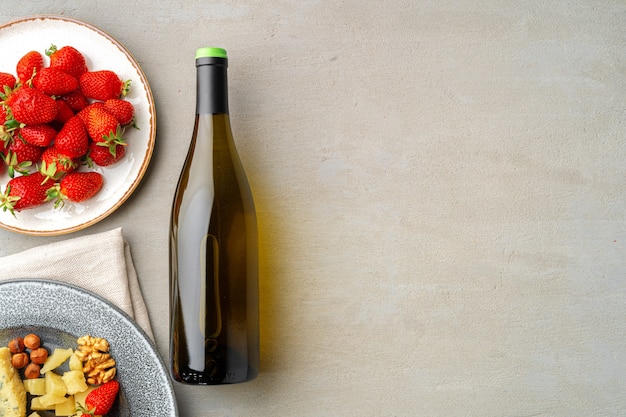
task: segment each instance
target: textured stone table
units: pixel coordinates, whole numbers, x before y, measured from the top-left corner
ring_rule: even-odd
[[[152,163],[139,189],[116,213],[77,236],[122,226],[131,248],[161,354],[168,356],[168,223],[173,192],[190,138],[195,104],[194,51],[201,45],[223,46],[229,51],[231,112],[236,142],[256,199],[260,230],[261,274],[262,368],[258,380],[244,385],[211,388],[176,386],[182,417],[215,416],[626,416],[626,137],[626,3],[619,1],[355,1],[107,1],[59,1],[3,2],[0,21],[32,14],[62,14],[95,24],[127,46],[145,70],[156,100],[158,137]],[[67,237],[26,237],[0,230],[0,256]]]

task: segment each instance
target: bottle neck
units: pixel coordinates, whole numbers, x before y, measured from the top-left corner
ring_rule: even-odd
[[[197,76],[197,88],[196,95],[197,99],[196,106],[196,114],[229,114],[228,108],[227,59],[214,57],[208,58],[200,58],[196,59]]]

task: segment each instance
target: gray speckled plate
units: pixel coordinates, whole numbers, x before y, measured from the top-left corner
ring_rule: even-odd
[[[161,358],[149,338],[127,315],[107,301],[83,289],[58,282],[42,280],[14,280],[0,283],[0,345],[4,346],[14,337],[34,332],[40,335],[45,346],[51,349],[58,347],[76,347],[76,338],[87,334],[105,338],[110,342],[111,352],[117,363],[117,378],[120,383],[120,395],[108,417],[138,417],[147,416],[174,417],[178,415],[172,382]],[[39,412],[43,416],[50,416],[54,414]]]

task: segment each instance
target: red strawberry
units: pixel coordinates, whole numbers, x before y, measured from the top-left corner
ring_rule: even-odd
[[[76,112],[80,111],[87,107],[89,103],[87,99],[79,90],[76,90],[62,96],[61,99],[68,103],[71,108]]]
[[[118,76],[117,74],[109,70],[101,70],[97,71],[89,71],[82,74],[79,80],[81,92],[88,98],[103,101],[125,95],[128,91],[130,81],[123,82]]]
[[[47,95],[53,95],[57,96],[65,94],[75,90],[78,88],[78,80],[74,77],[56,68],[47,67],[45,68],[41,68],[38,73],[33,77],[33,86]]]
[[[123,130],[115,117],[101,106],[89,106],[88,108],[82,111],[83,115],[83,120],[87,129],[89,136],[93,141],[98,142],[114,143],[123,144],[124,142],[122,138]]]
[[[41,157],[41,163],[40,172],[47,178],[51,178],[55,180],[59,179],[69,172],[75,170],[78,165],[77,161],[69,155],[61,151],[54,145],[53,145],[45,149]]]
[[[45,177],[38,172],[17,177],[10,180],[7,184],[5,191],[0,196],[0,206],[3,211],[9,211],[14,215],[14,211],[19,211],[35,207],[46,201],[47,195],[47,190],[51,187],[46,182]]]
[[[63,124],[67,121],[74,116],[74,111],[67,102],[61,99],[57,99],[56,102],[58,109],[57,115],[54,120],[55,121]]]
[[[6,146],[5,142],[1,141],[0,142],[0,158],[1,156],[2,160],[0,160],[0,174],[4,173],[6,169],[6,163],[4,162],[6,150],[7,149]]]
[[[47,200],[56,200],[54,206],[57,208],[63,205],[65,199],[75,202],[81,202],[91,198],[102,188],[104,179],[101,173],[92,171],[86,172],[71,172],[62,178],[59,184],[54,187],[49,189],[47,193]],[[90,405],[89,401],[89,397],[87,397],[86,401],[89,411],[97,404]],[[105,414],[109,410],[102,412],[97,412],[98,415]]]
[[[103,415],[108,413],[111,409],[116,399],[119,389],[119,384],[115,379],[100,386],[88,394],[85,400],[85,407],[89,414],[96,415]],[[84,409],[82,413],[86,413]]]
[[[16,83],[16,79],[13,75],[8,73],[0,72],[0,87],[9,87],[7,88],[12,89],[14,88]]]
[[[133,121],[134,117],[134,108],[133,104],[126,100],[118,99],[109,99],[104,102],[104,108],[109,112],[114,115],[122,126],[129,125]]]
[[[50,57],[50,68],[56,68],[78,79],[83,73],[87,72],[87,65],[84,56],[72,46],[64,46],[58,50],[55,45],[51,45],[51,47],[46,51],[46,55]]]
[[[50,145],[55,138],[57,134],[56,130],[49,125],[45,124],[38,124],[36,125],[29,125],[22,127],[19,131],[20,137],[28,143],[32,145],[42,147],[46,147]]]
[[[43,66],[43,56],[39,52],[35,51],[30,51],[20,58],[16,66],[16,71],[18,80],[22,83],[24,83],[32,79],[36,72],[38,72]]]
[[[82,119],[85,124],[87,123],[87,118],[88,114],[92,111],[93,108],[103,108],[104,104],[104,102],[98,101],[94,101],[76,114]]]
[[[89,146],[89,138],[84,124],[82,120],[79,116],[74,116],[65,123],[63,127],[58,133],[55,140],[55,146],[61,151],[69,155],[73,158],[81,157],[87,153]]]
[[[27,161],[31,161],[35,162],[39,160],[43,151],[41,147],[30,144],[20,139],[16,139],[9,147],[9,151],[14,153],[18,155],[19,162]]]
[[[6,111],[6,107],[1,105],[0,106],[0,124],[4,124],[7,120],[8,116]]]
[[[5,157],[5,162],[8,167],[8,172],[11,177],[14,177],[14,172],[18,172],[24,174],[28,173],[28,168],[40,159],[44,148],[26,143],[23,139],[15,138],[9,147]]]
[[[56,116],[58,111],[58,107],[54,99],[40,91],[36,89],[25,86],[12,93],[8,98],[6,102],[12,112],[14,119],[21,123],[27,124],[41,124],[51,122]]]
[[[125,152],[125,146],[117,143],[114,147],[108,146],[102,146],[104,142],[91,142],[87,156],[87,164],[91,167],[93,163],[101,167],[112,165],[121,159]]]

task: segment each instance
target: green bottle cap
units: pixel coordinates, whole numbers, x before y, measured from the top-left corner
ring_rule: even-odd
[[[203,47],[197,49],[195,58],[206,58],[215,57],[227,59],[227,53],[225,49],[216,47]]]

